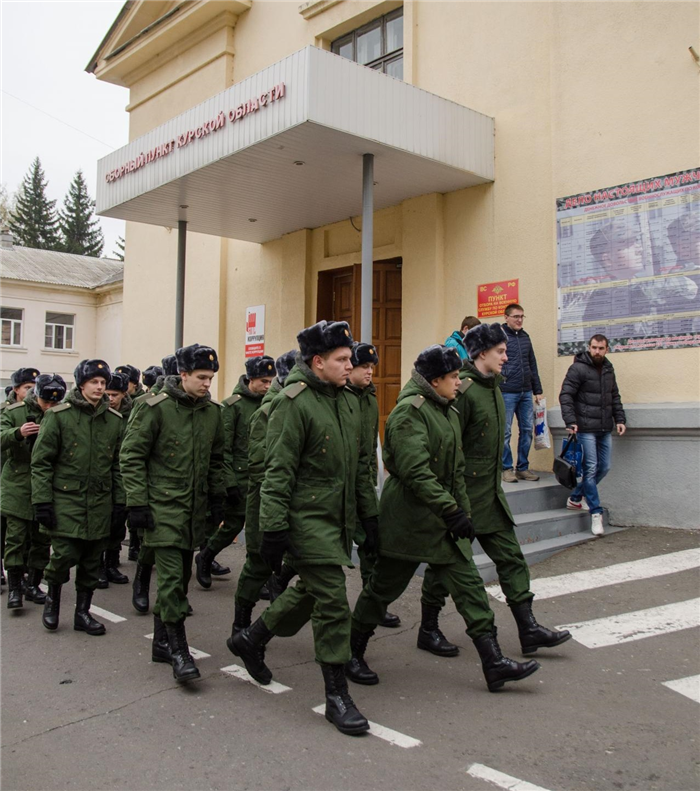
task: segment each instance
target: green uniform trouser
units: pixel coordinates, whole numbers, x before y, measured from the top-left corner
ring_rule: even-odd
[[[240,534],[244,527],[245,521],[245,502],[237,504],[234,508],[226,509],[224,521],[207,541],[207,545],[212,552],[216,555],[222,550],[233,543],[234,539]]]
[[[140,535],[141,543],[138,556],[137,563],[144,566],[151,566],[155,565],[155,550],[153,547],[149,547],[144,544],[142,535]],[[139,531],[141,534],[143,531]]]
[[[119,525],[112,530],[111,530],[107,548],[107,550],[117,551],[121,551],[122,542],[126,536],[126,518],[124,523]]]
[[[98,585],[102,553],[105,549],[108,539],[89,540],[54,535],[50,537],[52,553],[44,574],[47,584],[64,584],[70,580],[70,570],[74,565],[76,569],[75,584],[76,590],[83,590],[94,591]]]
[[[467,625],[467,634],[473,639],[493,631],[494,625],[494,614],[490,608],[486,592],[473,560],[468,560],[455,548],[454,562],[449,564],[430,564],[437,583],[445,588],[454,601],[457,609]],[[359,596],[353,613],[352,628],[362,632],[369,632],[384,619],[389,605],[401,596],[410,582],[420,563],[380,555],[370,580]]]
[[[158,578],[158,584],[156,600],[153,610],[154,615],[159,616],[162,622],[168,624],[175,624],[185,619],[188,608],[187,592],[192,570],[193,552],[175,547],[154,547],[156,569]]]
[[[530,578],[529,569],[514,531],[510,529],[476,536],[486,555],[495,563],[500,585],[509,606],[525,603],[533,599],[533,595],[530,589]],[[422,597],[423,603],[443,608],[448,592],[444,587],[439,585],[430,567],[425,572]]]
[[[235,597],[235,603],[242,605],[253,606],[260,600],[260,591],[269,578],[272,572],[269,566],[262,558],[259,552],[247,552],[246,559],[243,568],[239,577]]]
[[[351,659],[350,640],[351,617],[346,591],[344,568],[338,565],[302,565],[297,568],[300,578],[293,588],[287,588],[265,611],[261,617],[268,629],[274,634],[280,636],[290,636],[297,633],[310,619],[312,623],[316,661],[323,664],[344,664]]]
[[[25,567],[29,569],[37,569],[43,572],[49,561],[51,545],[50,536],[40,531],[39,523],[10,515],[6,515],[7,527],[4,557],[4,564],[5,568]]]

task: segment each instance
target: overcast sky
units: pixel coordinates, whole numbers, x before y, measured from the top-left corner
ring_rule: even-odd
[[[39,155],[49,183],[47,193],[60,207],[76,170],[83,169],[91,195],[95,199],[97,160],[128,142],[128,115],[124,109],[128,102],[128,90],[99,80],[84,71],[86,66],[123,5],[122,1],[104,0],[0,0],[2,64],[1,93],[2,130],[0,179],[9,192],[15,192],[34,158]],[[104,255],[112,256],[117,236],[124,236],[124,223],[119,220],[100,218],[105,237]]]

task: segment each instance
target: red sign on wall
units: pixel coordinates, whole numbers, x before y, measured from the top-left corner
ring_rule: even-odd
[[[478,285],[477,290],[477,318],[491,318],[503,316],[506,306],[511,303],[519,301],[519,279],[513,279]]]

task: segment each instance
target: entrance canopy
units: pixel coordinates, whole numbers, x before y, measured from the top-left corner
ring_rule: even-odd
[[[317,227],[359,214],[362,190],[362,155],[374,154],[374,209],[380,209],[422,194],[449,192],[494,180],[494,119],[315,47],[304,48],[163,124],[98,162],[97,214],[172,228],[185,219],[190,231],[261,243],[300,229]]]

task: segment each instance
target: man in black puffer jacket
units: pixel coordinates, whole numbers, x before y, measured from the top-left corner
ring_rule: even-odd
[[[602,519],[603,509],[600,504],[597,485],[610,470],[613,427],[621,437],[626,431],[626,419],[616,380],[613,366],[606,357],[609,347],[608,340],[605,335],[597,334],[590,339],[587,351],[577,354],[565,377],[559,397],[563,419],[569,432],[576,434],[583,447],[583,479],[573,491],[567,502],[567,507],[573,510],[589,510],[592,518],[591,530],[594,535],[602,535],[604,531]]]

